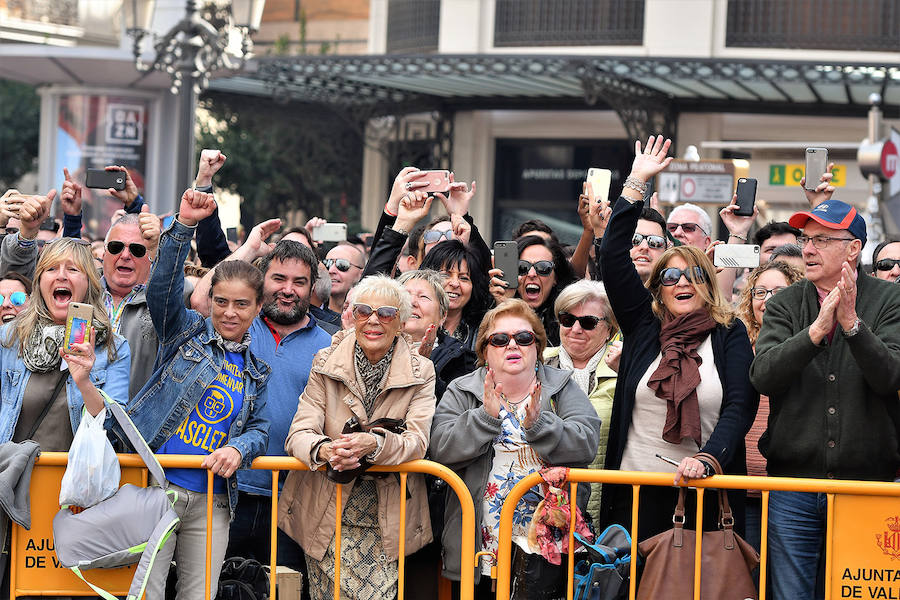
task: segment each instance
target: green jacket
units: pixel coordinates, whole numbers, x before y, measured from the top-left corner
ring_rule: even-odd
[[[601,421],[599,444],[595,457],[588,468],[593,469],[603,469],[605,463],[607,443],[609,432],[617,374],[605,363],[605,352],[595,371],[588,398]],[[593,482],[587,509],[596,524],[599,518],[601,500],[602,484]],[[559,357],[560,347],[547,347],[544,352],[544,363],[549,366],[561,369]],[[618,335],[613,339],[620,339]]]
[[[826,338],[821,345],[813,344],[808,334],[809,327],[819,313],[817,290],[811,282],[804,280],[781,291],[768,302],[750,373],[752,383],[760,393],[768,395],[771,409],[767,430],[759,442],[760,449],[767,460],[769,475],[779,476],[891,481],[900,466],[900,403],[897,392],[900,387],[900,285],[860,273],[857,282],[856,312],[862,322],[858,334],[849,338],[843,335],[839,323],[830,343]]]

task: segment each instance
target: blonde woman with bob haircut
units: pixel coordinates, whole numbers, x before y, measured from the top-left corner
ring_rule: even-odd
[[[599,469],[604,468],[610,420],[617,378],[617,374],[607,363],[606,359],[613,342],[620,339],[618,326],[609,303],[603,282],[589,280],[580,280],[564,288],[555,301],[554,313],[559,325],[561,345],[557,347],[549,347],[543,352],[544,360],[547,365],[571,371],[571,378],[588,397],[601,421],[600,438],[596,455],[588,468]],[[588,510],[596,521],[599,514],[602,485],[598,484],[591,484],[591,494]]]
[[[671,469],[657,455],[677,462],[674,479],[677,486],[710,475],[713,462],[718,462],[726,473],[745,474],[744,438],[756,413],[758,397],[748,378],[752,352],[745,325],[735,317],[718,289],[714,266],[704,252],[689,246],[672,247],[656,259],[645,287],[629,257],[633,235],[644,204],[643,194],[649,181],[672,161],[666,155],[671,142],[651,136],[644,149],[636,142],[636,157],[620,198],[614,205],[600,251],[600,263],[607,287],[610,302],[625,339],[621,355],[607,447],[606,468],[656,472]],[[676,503],[677,488],[644,488],[640,494],[640,539],[646,539],[671,527],[671,511]],[[613,522],[630,523],[632,504],[631,486],[604,486],[600,526]],[[744,533],[744,493],[729,494],[738,532]],[[704,527],[716,529],[718,513],[716,502],[708,502],[704,514]],[[697,512],[687,509],[689,523]]]
[[[0,393],[4,398],[0,412],[0,442],[35,439],[44,451],[67,451],[80,422],[83,407],[95,417],[104,406],[101,389],[115,400],[124,404],[128,399],[130,352],[125,339],[113,333],[102,300],[102,290],[89,243],[77,238],[60,238],[45,245],[36,265],[32,293],[26,308],[13,320],[0,328],[0,371],[6,374],[0,384]],[[68,306],[73,302],[89,304],[93,308],[92,327],[86,342],[67,346],[64,339]]]
[[[542,358],[548,340],[541,320],[523,300],[510,298],[486,313],[475,342],[480,369],[451,383],[438,406],[432,428],[431,458],[453,469],[463,478],[476,504],[476,549],[497,552],[500,510],[510,490],[520,479],[546,466],[586,466],[596,456],[601,421],[586,396],[566,371],[543,365]],[[566,564],[553,565],[528,541],[529,526],[542,494],[539,489],[525,495],[516,509],[518,517],[513,527],[514,550],[512,584],[514,598],[557,598],[565,595]],[[447,495],[443,535],[445,577],[459,581],[461,568],[472,568],[459,563],[462,521],[461,508],[454,494]],[[480,582],[475,598],[491,598],[489,571],[487,560],[479,571]],[[577,495],[582,512],[587,504],[589,489],[586,485]]]

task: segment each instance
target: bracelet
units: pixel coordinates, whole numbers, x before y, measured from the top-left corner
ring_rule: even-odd
[[[385,214],[389,215],[388,216],[396,218],[399,215],[390,212],[387,207],[387,203],[386,202],[384,209],[383,209]]]
[[[629,175],[626,179],[623,185],[625,187],[636,191],[642,195],[646,193],[647,187],[647,183]]]
[[[746,236],[738,235],[740,234],[729,233],[729,237],[733,237],[741,240],[747,243],[748,239]]]
[[[204,186],[194,186],[193,190],[203,193],[212,193],[213,191],[213,187],[210,183],[210,185]]]

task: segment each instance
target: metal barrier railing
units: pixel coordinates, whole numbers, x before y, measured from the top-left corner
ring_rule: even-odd
[[[705,489],[759,490],[762,495],[759,582],[759,600],[766,600],[768,516],[769,491],[786,491],[825,493],[827,498],[825,541],[825,600],[833,597],[833,584],[831,574],[833,569],[834,543],[835,496],[840,495],[871,496],[900,496],[900,485],[893,482],[883,482],[718,475],[706,479],[692,480],[690,486],[697,489],[697,524],[703,524],[703,498]],[[673,474],[579,469],[572,468],[568,475],[571,516],[568,537],[568,556],[567,599],[572,600],[574,593],[574,537],[578,483],[596,483],[629,485],[633,488],[631,534],[632,539],[628,598],[632,600],[636,597],[638,547],[640,488],[644,486],[672,486]],[[518,482],[506,496],[501,510],[496,571],[497,575],[496,600],[509,600],[510,596],[513,516],[517,503],[527,491],[543,482],[539,473],[532,473]],[[702,536],[698,534],[696,538],[694,568],[694,600],[700,600],[702,552]],[[659,509],[671,511],[674,505]],[[900,530],[900,516],[896,525]]]
[[[423,459],[392,466],[372,466],[369,472],[395,472],[400,474],[400,528],[398,562],[398,600],[404,599],[405,552],[406,508],[407,478],[409,473],[429,474],[444,480],[457,496],[462,507],[461,560],[463,565],[474,563],[475,511],[471,496],[464,482],[450,468]],[[252,469],[272,471],[272,489],[270,567],[270,590],[273,595],[276,588],[276,569],[279,472],[285,470],[309,470],[301,461],[288,457],[267,457],[253,460]],[[19,589],[18,584],[20,563],[17,554],[21,527],[13,523],[10,566],[10,600],[22,595],[95,596],[79,579],[72,576],[73,589]],[[210,580],[213,498],[213,472],[207,471],[207,502],[205,590],[210,590]],[[342,485],[336,487],[335,574],[334,599],[340,599],[340,571],[342,499]],[[199,468],[204,456],[172,455],[156,455],[163,468]],[[41,454],[34,465],[36,473],[45,468],[57,468],[66,467],[68,453],[47,452]],[[461,569],[460,600],[472,600],[474,592],[474,572],[470,569]],[[123,468],[144,468],[142,460],[136,454],[119,454],[118,459]],[[60,493],[58,488],[42,492],[55,498]],[[139,482],[147,485],[147,472],[143,469]],[[39,492],[32,485],[32,497],[36,499]]]

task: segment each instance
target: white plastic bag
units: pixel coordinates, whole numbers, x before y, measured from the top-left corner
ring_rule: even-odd
[[[60,506],[73,506],[88,508],[114,495],[119,488],[121,473],[117,457],[107,437],[103,426],[107,408],[103,408],[97,416],[93,418],[86,410],[74,437],[68,455],[68,464],[62,480],[59,500]]]

